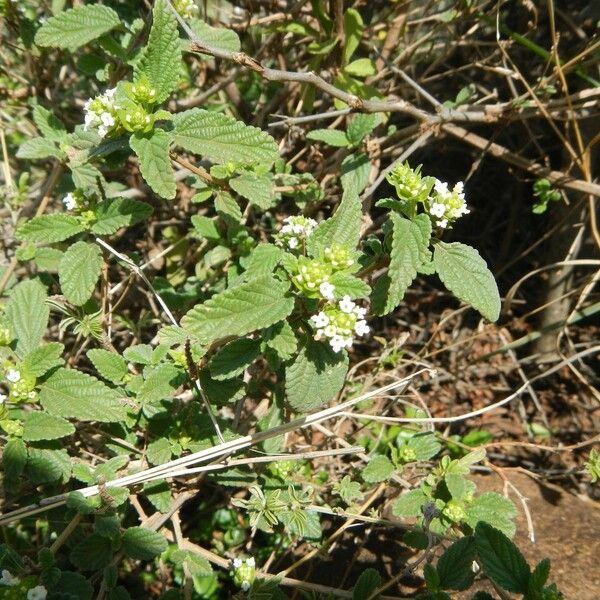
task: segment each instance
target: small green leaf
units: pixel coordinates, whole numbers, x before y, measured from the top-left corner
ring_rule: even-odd
[[[174,140],[175,144],[187,150],[198,154],[214,162],[221,163],[233,162],[246,165],[256,163],[272,163],[278,158],[279,154],[277,145],[271,136],[257,128],[249,126],[226,115],[195,108],[174,115]]]
[[[275,351],[281,360],[288,360],[297,351],[298,341],[291,326],[284,320],[269,327],[263,331],[262,339],[267,347]]]
[[[153,465],[158,465],[170,461],[172,453],[171,444],[166,438],[161,438],[149,444],[146,451],[146,457],[149,463]]]
[[[475,529],[475,542],[479,561],[486,574],[498,585],[511,592],[524,594],[527,592],[530,575],[530,570],[526,561],[514,543],[499,530],[483,522],[479,522]]]
[[[430,500],[421,489],[414,489],[402,494],[394,504],[392,511],[395,516],[402,517],[413,517],[421,515],[421,507]]]
[[[219,350],[210,361],[209,366],[212,378],[217,380],[230,379],[244,372],[258,356],[260,352],[260,341],[247,338],[240,338],[229,343]]]
[[[231,52],[238,52],[240,49],[240,41],[238,36],[234,30],[221,27],[213,27],[202,20],[196,18],[191,20],[189,24],[191,29],[200,41],[208,46]]]
[[[91,296],[100,276],[103,262],[102,253],[97,244],[80,241],[70,246],[63,255],[59,267],[59,276],[61,289],[67,301],[77,306],[83,305]]]
[[[103,568],[108,564],[113,554],[111,540],[96,533],[92,534],[80,541],[72,550],[70,556],[70,560],[75,566],[84,571],[95,571]]]
[[[542,591],[547,581],[550,574],[550,567],[551,567],[549,559],[543,559],[537,564],[528,581],[528,591],[535,599],[535,594]]]
[[[191,221],[197,233],[200,237],[213,241],[221,240],[221,234],[219,233],[215,219],[201,215],[194,215],[191,217]]]
[[[347,147],[351,144],[344,131],[333,129],[318,129],[309,132],[306,136],[308,140],[319,141],[335,147]]]
[[[47,20],[35,34],[35,43],[39,46],[64,48],[72,51],[103,35],[121,24],[121,20],[116,12],[108,7],[97,4],[91,4],[63,11]]]
[[[27,280],[20,283],[13,289],[6,307],[6,318],[17,340],[16,351],[21,356],[25,356],[38,347],[41,343],[47,327],[49,316],[49,308],[46,303],[47,295],[44,286],[36,280]]]
[[[468,589],[472,584],[475,575],[472,569],[472,564],[475,559],[475,540],[471,537],[463,537],[452,544],[447,548],[438,561],[436,567],[439,578],[439,586],[443,589],[457,590],[460,591]]]
[[[151,559],[165,551],[168,545],[166,539],[158,533],[142,527],[132,527],[127,529],[123,535],[122,542],[122,548],[126,555],[133,559],[146,560]]]
[[[28,461],[26,467],[26,474],[33,484],[47,483],[57,481],[67,482],[70,477],[72,466],[71,458],[63,448],[59,450],[51,448],[36,448],[30,447]]]
[[[430,433],[423,433],[412,436],[407,443],[408,447],[414,451],[417,460],[428,460],[437,454],[441,449],[441,445],[437,439],[436,436]]]
[[[472,482],[464,477],[463,475],[455,473],[446,473],[444,480],[453,500],[461,501],[469,497],[472,498],[473,494],[476,489],[476,485]]]
[[[348,126],[346,134],[352,145],[358,145],[364,138],[367,135],[373,131],[379,122],[379,116],[375,113],[360,113],[353,117]]]
[[[282,258],[283,250],[272,244],[258,244],[251,252],[249,256],[244,259],[243,266],[245,269],[244,276],[247,280],[261,276],[272,274]]]
[[[381,584],[381,577],[378,571],[372,568],[368,568],[363,571],[356,583],[352,595],[352,600],[364,600],[371,597],[372,594],[378,589]]]
[[[145,496],[158,511],[164,513],[168,512],[172,502],[169,484],[164,480],[147,482],[143,487],[143,492]]]
[[[23,440],[31,442],[45,440],[50,440],[62,438],[75,433],[75,427],[64,418],[53,415],[40,411],[28,412],[23,421]]]
[[[51,140],[55,142],[60,142],[65,140],[66,134],[65,126],[52,112],[38,104],[35,104],[32,110],[33,119],[38,129],[44,138]]]
[[[362,17],[357,10],[350,8],[344,14],[344,22],[345,44],[343,54],[343,64],[347,65],[358,46],[362,37],[364,26]]]
[[[248,172],[230,180],[229,184],[232,189],[240,195],[248,200],[252,204],[263,210],[267,210],[273,206],[275,200],[275,196],[271,179],[268,175],[263,175],[259,176]]]
[[[345,73],[352,76],[357,77],[365,77],[369,76],[374,75],[376,71],[374,63],[368,58],[360,58],[353,61],[347,65],[344,69]]]
[[[370,286],[362,280],[346,272],[340,271],[330,276],[330,282],[335,288],[335,294],[336,298],[340,299],[345,296],[350,296],[351,299],[368,298],[371,292]]]
[[[512,537],[516,530],[513,520],[517,516],[517,511],[512,501],[504,496],[495,492],[486,492],[477,497],[471,505],[467,508],[465,520],[470,527],[475,528],[479,522],[484,522],[492,526],[501,531],[506,535]]]
[[[156,91],[155,102],[162,103],[175,90],[179,81],[182,59],[181,46],[176,18],[165,0],[155,0],[153,11],[153,22],[148,41],[142,56],[135,66],[135,81],[145,76]],[[163,196],[169,199],[173,196]]]
[[[13,480],[18,478],[23,472],[27,461],[28,455],[26,446],[20,438],[13,438],[8,440],[3,450],[2,456],[2,460],[4,472],[4,476],[8,479]]]
[[[150,187],[160,196],[166,199],[173,199],[176,194],[176,182],[169,154],[169,149],[172,139],[171,135],[162,129],[155,129],[148,134],[135,134],[130,137],[130,146],[137,156],[139,160],[141,174]]]
[[[298,412],[306,413],[327,403],[338,393],[344,384],[348,366],[348,358],[346,352],[334,353],[330,347],[323,343],[307,340],[306,344],[300,351],[297,357],[286,369],[286,379],[285,386],[287,399],[292,408]]]
[[[294,299],[286,296],[290,284],[276,280],[269,276],[263,276],[240,284],[217,294],[204,303],[193,308],[183,318],[181,323],[184,328],[189,330],[204,344],[229,336],[242,336],[253,331],[267,327],[285,318],[293,311]]]
[[[63,344],[56,342],[52,342],[37,347],[28,353],[24,358],[22,364],[25,372],[36,377],[40,377],[53,368],[63,364],[62,354],[64,350]]]
[[[92,232],[98,235],[109,235],[113,234],[123,227],[127,227],[142,221],[151,215],[152,211],[152,207],[147,203],[127,198],[110,198],[98,204],[96,211],[96,221],[91,228]]]
[[[363,469],[361,474],[364,481],[368,483],[376,483],[388,480],[393,475],[395,468],[391,461],[385,455],[377,455],[372,458],[364,469]]]
[[[246,387],[241,377],[217,380],[212,378],[207,368],[200,372],[200,384],[204,392],[210,403],[219,406],[235,402],[243,398],[246,392]]]
[[[491,321],[496,321],[499,317],[501,306],[500,298],[496,282],[485,262],[474,248],[457,242],[451,243],[440,242],[435,245],[433,259],[437,273],[446,287],[450,291],[460,300],[470,305]]]
[[[366,187],[368,183],[371,166],[369,158],[364,152],[358,154],[352,154],[348,156],[342,161],[341,168],[341,181],[343,189],[354,189],[360,194]]]
[[[119,384],[128,373],[126,362],[119,354],[102,349],[92,349],[87,352],[88,357],[101,376],[115,384]]]
[[[242,213],[238,204],[231,194],[225,191],[220,191],[215,194],[215,202],[214,204],[215,210],[219,216],[223,217],[226,221],[231,220],[238,223],[242,221]]]
[[[17,239],[34,243],[53,243],[63,241],[85,230],[85,228],[78,217],[66,214],[52,214],[50,215],[43,215],[27,221],[18,227],[16,234]]]
[[[58,148],[54,142],[45,138],[39,137],[27,140],[21,144],[16,154],[17,158],[33,160],[38,159],[43,159],[52,157],[60,159],[64,158],[64,153],[60,150]]]

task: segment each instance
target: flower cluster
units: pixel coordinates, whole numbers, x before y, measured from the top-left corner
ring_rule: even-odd
[[[298,260],[297,269],[297,274],[291,278],[296,287],[306,296],[312,298],[317,298],[321,297],[329,300],[334,298],[335,287],[330,283],[329,279],[333,272],[331,264],[321,261],[301,256]]]
[[[0,581],[0,585],[12,587],[17,585],[20,583],[20,579],[10,573],[10,571],[3,569],[1,573]]]
[[[248,591],[255,579],[256,571],[255,559],[252,557],[245,559],[236,558],[232,560],[233,580],[236,585],[240,587],[244,591]]]
[[[5,373],[5,378],[8,383],[9,393],[8,398],[4,395],[0,394],[0,403],[8,399],[14,402],[29,402],[37,400],[37,393],[35,390],[36,380],[35,376],[27,374],[15,368],[10,367]]]
[[[365,321],[366,309],[358,306],[349,296],[345,296],[336,304],[327,304],[322,311],[311,317],[311,321],[316,330],[314,339],[319,340],[327,338],[331,347],[335,352],[339,352],[344,348],[351,348],[354,336],[363,336],[369,333],[369,328]]]
[[[173,0],[173,6],[180,15],[185,18],[193,18],[198,16],[199,9],[196,3],[192,0]]]
[[[420,166],[413,170],[407,162],[396,166],[387,176],[387,181],[395,187],[398,197],[403,200],[410,201],[424,201],[428,196],[434,183],[434,179],[430,177],[423,177],[421,173]]]
[[[284,219],[284,224],[275,238],[276,244],[285,247],[290,250],[294,250],[303,248],[306,241],[318,224],[314,219],[301,216],[291,216]]]
[[[322,258],[325,263],[329,263],[332,267],[333,271],[339,271],[351,269],[354,266],[355,262],[353,254],[347,246],[334,243],[329,247],[324,249],[322,253]]]
[[[68,193],[62,200],[63,204],[67,210],[71,211],[80,208],[84,205],[85,201],[84,195],[82,191],[77,189]]]
[[[95,129],[99,136],[103,138],[115,129],[117,125],[117,119],[115,99],[116,88],[112,88],[107,90],[101,95],[87,101],[84,106],[85,117],[84,120],[84,130]]]
[[[429,197],[427,203],[427,208],[429,215],[435,219],[435,224],[440,227],[446,228],[461,216],[470,212],[466,204],[464,193],[464,186],[462,182],[459,182],[450,190],[447,183],[437,180],[434,182],[433,192]]]

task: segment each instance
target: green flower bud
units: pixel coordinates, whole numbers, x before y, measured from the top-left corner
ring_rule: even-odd
[[[458,522],[463,521],[466,517],[466,513],[463,507],[460,503],[455,500],[450,500],[443,509],[442,512],[448,519],[454,522]]]
[[[411,202],[422,202],[427,198],[433,186],[434,179],[430,177],[422,177],[420,170],[420,166],[413,170],[406,161],[404,164],[399,164],[388,174],[386,178],[389,183],[395,187],[398,196],[401,200],[405,200]]]
[[[246,559],[241,559],[237,558],[232,560],[232,574],[234,583],[243,590],[245,591],[249,590],[255,578],[256,572],[255,561],[253,557]]]
[[[405,445],[399,449],[399,458],[403,463],[415,462],[417,459],[416,452],[410,447]]]
[[[129,107],[125,110],[119,111],[119,116],[121,123],[126,130],[132,132],[145,133],[150,131],[153,126],[153,118],[144,108],[138,105],[134,107]]]
[[[309,259],[303,256],[299,257],[297,267],[298,273],[292,277],[292,281],[302,294],[310,298],[333,298],[334,287],[329,283],[329,278],[332,273],[332,268],[330,264],[314,259]]]
[[[5,326],[0,326],[0,347],[9,345],[13,338],[9,328]]]
[[[324,262],[331,264],[333,271],[338,271],[347,270],[354,266],[355,263],[353,254],[347,246],[334,243],[330,247],[323,249],[322,258]]]
[[[143,76],[141,79],[132,84],[129,90],[134,100],[139,103],[146,104],[155,104],[157,95],[156,89],[152,87],[148,79]]]

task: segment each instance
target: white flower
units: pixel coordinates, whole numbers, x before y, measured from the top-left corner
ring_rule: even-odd
[[[235,558],[234,560],[233,558],[232,564],[234,568],[238,568],[242,566],[242,560],[239,558]]]
[[[0,585],[10,586],[14,586],[20,583],[19,577],[13,576],[8,570],[4,569],[1,571]]]
[[[445,204],[434,202],[431,206],[429,211],[431,215],[438,217],[442,217],[446,210]]]
[[[6,374],[6,379],[12,383],[16,383],[17,382],[21,379],[21,375],[19,371],[14,369],[9,369],[7,373]]]
[[[356,306],[355,307],[353,311],[357,318],[360,319],[364,319],[366,315],[367,311],[367,309],[362,307]]]
[[[446,228],[448,225],[448,219],[442,219],[437,221],[436,220],[436,225],[442,228]]]
[[[365,320],[358,320],[355,325],[354,330],[355,333],[360,336],[363,336],[368,334],[370,330]]]
[[[434,184],[434,188],[436,193],[442,196],[444,196],[448,194],[448,184],[437,179],[436,179]]]
[[[330,300],[334,298],[335,286],[326,281],[321,283],[319,287],[319,291],[324,298]]]
[[[1,394],[0,392],[0,405],[5,403],[6,399],[7,401],[7,396],[5,394]]]
[[[350,296],[346,295],[345,295],[339,303],[339,307],[343,312],[347,313],[351,313],[355,310],[356,304],[351,300]]]
[[[77,201],[72,193],[69,193],[64,197],[62,201],[64,205],[67,210],[72,210],[78,207]]]
[[[46,600],[47,595],[47,591],[45,587],[41,585],[39,585],[30,589],[27,594],[27,600]]]
[[[347,346],[347,339],[340,336],[334,335],[330,340],[330,345],[335,352],[340,352],[343,348]],[[350,343],[348,347],[352,346],[352,341],[350,338]]]
[[[246,563],[248,566],[255,567],[255,561],[254,557],[249,557],[251,558],[246,559]]]
[[[311,316],[311,320],[315,326],[315,327],[320,328],[326,327],[329,323],[329,317],[322,311],[316,315]]]
[[[299,246],[298,245],[299,243],[298,238],[294,237],[292,237],[288,240],[287,244],[290,249],[294,249]]]

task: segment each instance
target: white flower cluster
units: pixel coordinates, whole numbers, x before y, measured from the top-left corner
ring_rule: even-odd
[[[19,584],[20,580],[18,577],[14,576],[7,569],[3,569],[1,573],[0,581],[0,585],[7,586],[14,586]]]
[[[85,117],[84,122],[84,129],[87,130],[91,128],[96,130],[99,136],[104,138],[116,124],[115,114],[116,108],[114,96],[117,88],[107,89],[102,95],[101,95],[87,101],[84,106]]]
[[[284,219],[284,224],[276,237],[276,244],[286,246],[292,251],[300,246],[301,242],[305,242],[318,224],[314,219],[301,216],[291,216]]]
[[[430,215],[436,219],[435,224],[440,227],[446,228],[461,216],[470,212],[466,204],[463,182],[459,182],[450,190],[447,183],[436,179],[433,189],[432,195],[428,198],[429,202],[428,211]]]
[[[45,587],[41,585],[39,585],[27,591],[27,600],[46,600],[47,595],[47,591]]]
[[[255,578],[255,572],[256,566],[254,557],[244,559],[236,558],[232,560],[233,575],[234,581],[243,591],[248,591],[250,588]]]
[[[370,330],[365,320],[366,309],[358,306],[349,296],[344,296],[337,305],[329,304],[319,313],[311,317],[311,321],[316,330],[314,338],[316,341],[327,337],[334,352],[339,352],[344,348],[351,348],[354,336],[363,336],[368,334]]]
[[[198,16],[199,9],[194,0],[175,0],[173,3],[175,9],[182,17],[187,18],[192,18]]]
[[[77,208],[78,207],[78,203],[76,198],[73,193],[68,193],[63,199],[62,201],[64,205],[67,210],[73,210]]]

